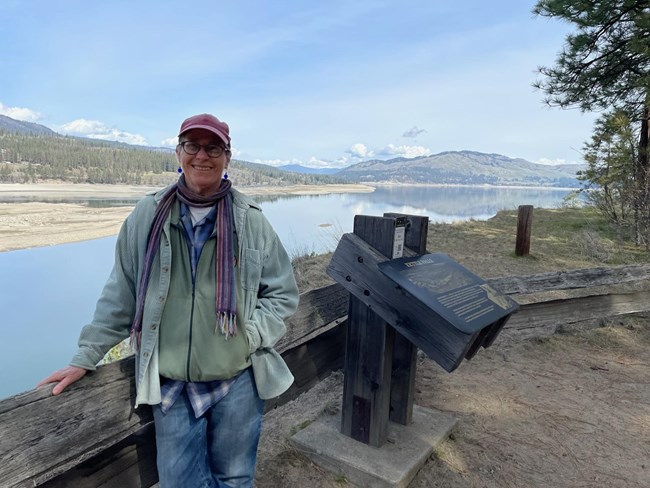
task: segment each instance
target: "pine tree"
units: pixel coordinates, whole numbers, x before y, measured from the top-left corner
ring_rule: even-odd
[[[624,114],[638,129],[637,149],[629,170],[635,186],[633,208],[637,243],[650,244],[650,226],[649,149],[650,131],[648,122],[650,113],[650,0],[540,0],[533,9],[534,14],[566,21],[576,26],[576,32],[568,35],[554,66],[538,68],[542,78],[536,82],[535,86],[545,92],[547,105],[565,108],[576,107],[584,111],[611,110]]]
[[[624,111],[616,111],[602,115],[596,122],[591,141],[584,145],[584,157],[589,167],[578,176],[585,184],[587,198],[593,204],[614,223],[623,228],[634,226],[632,220],[635,197],[634,163],[637,158],[637,136],[629,118]]]

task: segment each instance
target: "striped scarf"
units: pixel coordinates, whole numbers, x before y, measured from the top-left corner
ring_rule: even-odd
[[[233,245],[233,229],[231,205],[231,198],[225,198],[230,192],[231,186],[230,180],[223,180],[217,192],[206,197],[195,193],[187,187],[184,176],[182,174],[178,181],[164,194],[155,211],[147,242],[143,271],[140,279],[136,301],[136,311],[131,330],[131,344],[136,350],[140,348],[146,293],[155,256],[159,248],[164,224],[176,199],[177,198],[188,206],[205,207],[217,204],[215,260],[216,284],[216,316],[215,333],[219,330],[227,338],[237,335],[236,318],[237,313],[234,269],[235,257]]]

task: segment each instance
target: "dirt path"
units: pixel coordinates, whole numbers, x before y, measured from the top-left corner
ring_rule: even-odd
[[[457,416],[458,424],[452,436],[444,442],[411,483],[412,488],[438,487],[443,488],[565,487],[586,488],[640,488],[650,486],[650,331],[646,319],[636,318],[624,326],[616,325],[509,346],[498,346],[485,350],[450,375],[426,357],[419,357],[416,404],[450,412]],[[302,398],[267,415],[260,453],[257,487],[281,486],[340,487],[348,484],[343,479],[321,469],[287,446],[286,438],[325,412],[336,412],[340,405],[342,379],[339,372]]]
[[[626,488],[650,486],[650,332],[644,319],[624,327],[601,328],[573,335],[560,335],[547,339],[487,352],[477,361],[468,362],[455,375],[446,375],[428,360],[422,363],[418,383],[418,403],[457,413],[459,421],[457,433],[441,447],[436,458],[414,481],[413,487],[617,487]]]

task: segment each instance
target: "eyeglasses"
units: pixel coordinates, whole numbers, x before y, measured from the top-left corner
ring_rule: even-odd
[[[201,145],[197,143],[190,141],[185,141],[178,144],[189,155],[196,155],[202,147],[208,156],[212,158],[216,158],[221,156],[226,150],[225,146],[219,145]]]

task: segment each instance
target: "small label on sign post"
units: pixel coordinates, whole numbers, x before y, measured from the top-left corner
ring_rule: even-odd
[[[397,226],[395,227],[395,231],[393,245],[392,259],[401,258],[403,255],[405,236],[405,225],[397,222]]]

